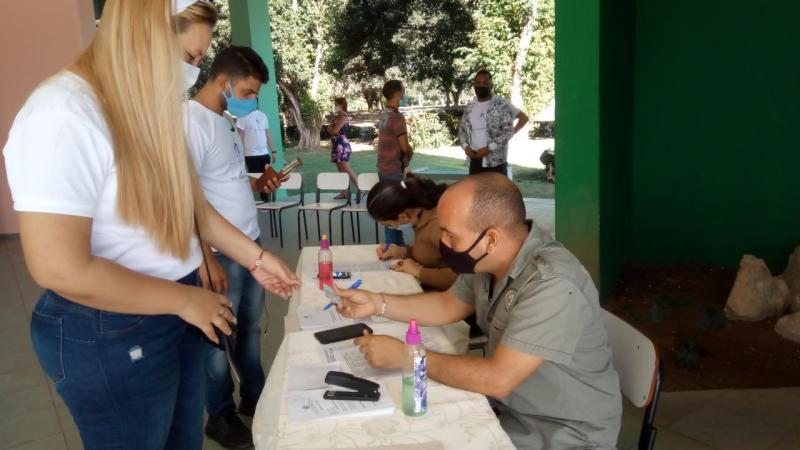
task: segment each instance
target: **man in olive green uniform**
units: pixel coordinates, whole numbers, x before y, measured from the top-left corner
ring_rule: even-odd
[[[570,252],[525,218],[524,204],[520,192],[511,181],[499,174],[487,173],[466,178],[448,189],[438,204],[438,217],[443,233],[440,245],[444,261],[460,275],[449,291],[408,296],[383,295],[359,290],[339,291],[344,299],[339,308],[343,315],[354,317],[382,315],[397,321],[416,319],[423,326],[437,326],[460,321],[475,311],[480,327],[489,338],[487,356],[449,355],[428,351],[428,376],[444,384],[484,394],[495,400],[499,410],[501,424],[517,447],[523,449],[615,449],[621,421],[621,396],[618,376],[613,366],[603,312],[599,305],[597,291],[588,273]],[[404,366],[406,358],[402,341],[386,336],[365,336],[355,341],[373,367],[398,368]]]

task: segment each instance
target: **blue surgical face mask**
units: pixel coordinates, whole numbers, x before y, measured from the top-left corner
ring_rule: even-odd
[[[233,116],[238,118],[246,116],[258,108],[258,103],[256,98],[248,99],[241,99],[235,96],[234,90],[230,82],[228,82],[228,87],[230,91],[230,96],[227,92],[223,91],[223,97],[225,98],[227,105],[226,110]]]

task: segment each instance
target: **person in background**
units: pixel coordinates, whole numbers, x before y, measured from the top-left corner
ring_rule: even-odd
[[[386,107],[381,113],[378,125],[378,152],[377,168],[380,180],[403,180],[413,154],[413,150],[408,141],[406,121],[404,115],[399,110],[400,101],[405,95],[404,85],[398,80],[389,80],[383,85],[382,94],[386,101]],[[404,246],[405,242],[402,231],[385,227],[385,239],[387,243]]]
[[[249,173],[263,173],[265,166],[271,164],[271,155],[274,154],[274,146],[271,135],[269,131],[269,122],[267,116],[260,109],[255,109],[250,114],[236,119],[236,126],[243,142],[246,166]],[[265,193],[260,193],[260,197],[262,201],[269,201],[269,194]]]
[[[526,218],[521,191],[506,177],[492,172],[468,177],[451,186],[442,196],[437,208],[442,237],[440,244],[444,261],[460,275],[448,291],[406,296],[379,294],[361,290],[335,290],[344,300],[337,308],[345,317],[361,318],[379,314],[396,321],[407,322],[414,317],[422,326],[438,326],[457,322],[476,311],[480,326],[488,337],[486,357],[443,354],[427,350],[428,377],[446,385],[483,394],[493,399],[498,411],[501,425],[518,449],[615,449],[621,422],[622,409],[619,377],[613,366],[611,349],[597,290],[588,272],[569,251]],[[406,364],[406,345],[395,337],[366,334],[354,341],[372,368],[398,369]]]
[[[347,110],[347,103],[344,97],[339,97],[334,100],[334,112],[336,115],[333,121],[326,126],[326,130],[331,137],[331,162],[335,164],[339,173],[347,173],[353,185],[357,187],[357,175],[351,167],[349,163],[352,150],[347,134],[350,128],[350,122]],[[349,189],[339,194],[335,199],[345,199],[349,194]]]
[[[198,64],[210,43],[218,13],[210,2],[159,0],[108,0],[92,43],[71,66],[49,78],[32,93],[16,117],[4,150],[8,178],[19,219],[22,247],[28,269],[35,282],[45,289],[31,314],[31,339],[40,365],[68,407],[86,449],[111,448],[127,450],[201,449],[203,445],[203,406],[205,395],[205,339],[219,343],[217,331],[229,335],[234,317],[226,297],[196,286],[196,270],[202,259],[198,238],[211,243],[248,268],[262,286],[286,298],[299,283],[281,260],[269,254],[221,217],[206,201],[186,146],[179,100],[196,80]]]
[[[187,141],[206,196],[211,204],[226,219],[260,247],[257,212],[252,195],[256,188],[256,180],[248,176],[240,135],[235,130],[234,116],[251,117],[257,106],[256,99],[261,86],[268,81],[269,73],[263,61],[255,51],[247,47],[231,46],[218,53],[212,63],[208,80],[191,100],[184,107]],[[203,242],[206,265],[200,268],[203,282],[217,292],[226,294],[237,320],[235,349],[231,355],[241,373],[239,414],[252,417],[265,381],[260,352],[261,333],[259,322],[264,312],[265,300],[264,290],[249,274],[247,269],[225,254],[215,252]],[[205,429],[206,435],[224,447],[233,449],[250,448],[253,444],[251,431],[239,418],[233,397],[234,387],[224,350],[213,345],[209,350],[207,360],[207,410],[209,415]],[[269,185],[270,193],[280,185]]]
[[[469,173],[474,174],[490,171],[508,175],[508,145],[512,137],[528,123],[529,119],[527,115],[508,101],[492,94],[492,76],[487,70],[479,70],[476,75],[473,82],[476,97],[468,103],[465,108],[459,130],[459,138],[469,163]]]
[[[391,244],[388,248],[381,244],[377,249],[378,259],[401,259],[391,269],[411,274],[425,286],[438,290],[447,290],[455,281],[457,274],[444,263],[439,248],[442,233],[437,216],[436,206],[447,185],[437,184],[430,180],[408,175],[405,181],[391,180],[384,180],[375,185],[368,194],[367,209],[372,218],[388,228],[396,228],[402,225],[412,225],[414,233],[414,245],[402,246]]]

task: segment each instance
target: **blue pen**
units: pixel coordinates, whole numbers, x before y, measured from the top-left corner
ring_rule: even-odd
[[[357,289],[362,284],[362,280],[358,279],[347,288],[350,289]],[[336,304],[332,300],[330,303],[323,308],[323,311],[325,311]],[[325,288],[326,288],[326,293],[329,289],[332,294],[332,291],[326,284]]]
[[[388,242],[386,242],[384,246],[384,252],[386,252],[390,246],[390,243]]]

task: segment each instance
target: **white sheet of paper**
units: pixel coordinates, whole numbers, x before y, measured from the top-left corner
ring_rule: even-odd
[[[324,311],[320,308],[316,308],[303,306],[299,306],[296,312],[301,330],[329,328],[344,326],[355,323],[354,320],[343,317],[337,312],[335,306]]]
[[[381,395],[379,401],[375,402],[324,400],[323,395],[326,389],[322,389],[302,391],[291,391],[286,393],[286,401],[289,420],[294,423],[302,423],[320,420],[367,417],[390,415],[395,411],[396,407],[385,385],[381,383],[380,390]]]
[[[298,391],[320,389],[326,388],[325,377],[329,371],[340,371],[341,364],[337,362],[315,365],[293,366],[289,367],[287,373],[287,391]]]

